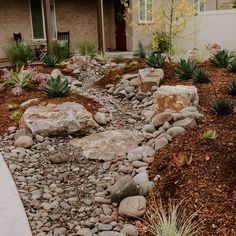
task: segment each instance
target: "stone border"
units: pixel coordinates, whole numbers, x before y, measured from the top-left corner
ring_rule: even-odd
[[[32,236],[30,227],[27,218],[26,214],[14,181],[2,156],[0,153],[0,234],[6,236],[11,236],[15,235],[20,236]]]

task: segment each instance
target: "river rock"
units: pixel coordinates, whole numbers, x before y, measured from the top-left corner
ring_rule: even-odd
[[[149,181],[148,174],[146,172],[142,172],[138,174],[133,178],[135,182],[138,187],[139,193],[139,195],[146,196],[150,190],[154,187],[154,183],[151,181]]]
[[[166,122],[170,122],[173,118],[172,114],[169,112],[161,112],[163,113],[156,114],[152,119],[152,123],[155,127],[159,127],[163,125]]]
[[[121,233],[123,233],[128,236],[138,236],[139,234],[137,228],[133,225],[129,224],[125,224],[122,230],[121,229]]]
[[[104,113],[98,112],[94,115],[94,117],[95,121],[100,125],[107,125],[108,121],[106,115]]]
[[[186,129],[188,128],[192,128],[196,126],[197,126],[197,124],[194,117],[188,116],[190,117],[183,118],[185,119],[178,120],[173,123],[173,126],[178,126]]]
[[[166,134],[171,136],[172,138],[176,136],[177,136],[177,135],[182,133],[186,131],[185,130],[183,127],[176,126],[174,127],[169,128],[166,132]]]
[[[92,114],[85,109],[85,107],[77,103],[71,102],[66,102],[58,105],[52,104],[47,105],[49,106],[34,106],[27,109],[24,113],[20,122],[20,128],[29,128],[34,135],[38,134],[42,136],[52,136],[66,134],[72,134],[80,132],[87,132],[94,128],[98,126],[96,122],[93,119]]]
[[[122,130],[110,130],[92,135],[82,138],[78,138],[74,139],[69,143],[74,146],[82,150],[82,155],[88,159],[97,160],[110,161],[115,159],[119,157],[125,157],[126,153],[133,148],[137,147],[139,143],[143,140],[142,134],[136,131]]]
[[[22,136],[21,136],[15,141],[14,145],[15,147],[28,148],[32,146],[33,144],[34,143],[32,138],[28,136],[24,135]]]

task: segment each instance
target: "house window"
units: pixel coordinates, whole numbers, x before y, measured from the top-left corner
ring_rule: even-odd
[[[46,39],[45,30],[45,24],[44,17],[43,4],[42,0],[30,0],[31,19],[32,25],[33,39],[36,40],[44,40]],[[53,37],[56,38],[56,31],[57,33],[56,24],[55,4],[54,0],[50,0],[51,21],[51,25],[52,29]]]
[[[201,12],[205,11],[205,0],[194,0],[194,6],[196,9],[196,10]]]
[[[139,21],[142,23],[149,23],[153,21],[153,0],[138,0],[140,1],[139,4],[139,9],[140,7],[139,14]]]

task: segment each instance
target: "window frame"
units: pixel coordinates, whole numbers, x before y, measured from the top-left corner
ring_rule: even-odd
[[[151,2],[151,20],[148,20],[148,13],[147,8],[148,2],[149,0],[144,0],[145,2],[144,7],[145,5],[144,13],[145,11],[145,20],[141,19],[141,0],[139,0],[139,23],[142,24],[146,24],[153,23],[153,0],[150,0]]]
[[[196,6],[197,12],[205,12],[206,10],[206,6],[205,2],[204,2],[200,0],[193,0],[193,4],[195,8]],[[203,8],[200,7],[204,6],[203,7]],[[204,5],[201,5],[202,4]]]

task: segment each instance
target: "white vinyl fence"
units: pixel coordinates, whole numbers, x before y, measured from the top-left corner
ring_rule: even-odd
[[[231,10],[222,10],[201,12],[194,18],[187,28],[184,34],[185,35],[184,39],[177,41],[177,46],[185,49],[191,49],[196,47],[200,49],[204,47],[208,44],[212,42],[219,42],[223,48],[232,50],[236,50],[236,8]]]

